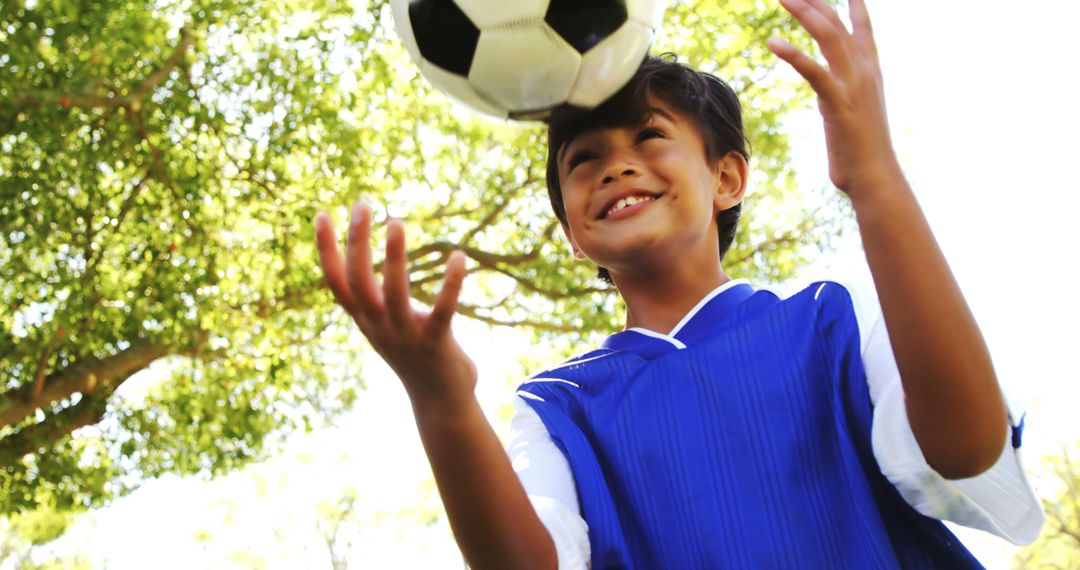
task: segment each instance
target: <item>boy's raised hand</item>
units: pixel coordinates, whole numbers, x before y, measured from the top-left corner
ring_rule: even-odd
[[[361,202],[353,207],[344,259],[338,249],[331,221],[324,212],[315,216],[316,238],[325,281],[340,305],[344,307],[373,346],[398,375],[410,397],[419,433],[456,539],[469,565],[474,568],[553,568],[558,563],[554,543],[533,508],[496,433],[488,423],[475,396],[477,368],[453,337],[450,326],[466,271],[464,254],[455,252],[449,257],[442,287],[430,312],[416,310],[411,305],[403,223],[394,220],[387,223],[387,240],[380,287],[375,276],[370,247],[371,209]]]
[[[831,181],[850,196],[902,383],[906,410],[912,431],[928,464],[947,479],[969,478],[984,472],[1002,456],[1008,425],[1004,403],[986,344],[894,154],[889,132],[884,100],[882,75],[865,0],[850,0],[851,32],[824,0],[779,0],[819,44],[829,68],[782,40],[770,39],[769,48],[805,78],[815,90],[824,121]]]
[[[780,0],[781,5],[798,20],[817,42],[828,64],[826,68],[808,55],[784,40],[773,38],[768,43],[769,50],[787,62],[807,80],[818,96],[819,108],[824,119],[830,178],[836,187],[855,198],[862,189],[879,187],[883,177],[895,177],[900,170],[890,138],[885,105],[882,75],[865,0],[850,0],[850,17],[853,29],[849,32],[834,9],[823,0]]]
[[[374,273],[370,243],[372,212],[366,204],[359,202],[353,207],[344,259],[338,249],[332,224],[327,213],[317,214],[315,222],[318,251],[325,279],[337,302],[347,311],[375,349],[399,376],[414,404],[448,411],[474,397],[477,374],[476,367],[453,337],[450,325],[466,271],[464,255],[457,251],[449,257],[442,287],[430,312],[417,310],[411,304],[403,223],[394,219],[387,223],[386,253],[382,266],[383,280],[380,288]]]

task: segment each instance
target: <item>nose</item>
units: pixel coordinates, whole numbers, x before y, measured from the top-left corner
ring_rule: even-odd
[[[606,174],[601,182],[604,184],[609,184],[614,181],[618,177],[614,174]],[[618,176],[628,177],[632,176],[636,174],[635,170],[631,168],[625,168]]]
[[[611,158],[603,171],[602,184],[605,185],[609,184],[621,177],[632,177],[638,174],[637,169],[621,154],[617,154]]]

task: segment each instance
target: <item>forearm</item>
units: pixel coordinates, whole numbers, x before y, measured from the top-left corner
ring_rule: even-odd
[[[1001,453],[1006,433],[1005,407],[985,342],[922,212],[898,167],[874,187],[850,190],[864,246],[879,298],[904,388],[910,425],[928,463],[945,477],[954,478],[970,477],[989,468]]]
[[[455,537],[469,565],[475,569],[498,568],[538,568],[551,569],[557,566],[556,550],[550,535],[537,516],[494,431],[484,416],[474,397],[451,411],[442,406],[413,401],[418,429]]]

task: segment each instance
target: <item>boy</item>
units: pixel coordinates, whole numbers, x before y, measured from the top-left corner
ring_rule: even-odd
[[[593,568],[776,567],[957,567],[978,565],[934,517],[949,517],[1018,541],[1031,541],[1041,525],[1041,512],[1017,465],[1010,423],[984,343],[898,166],[888,134],[877,56],[864,3],[851,0],[851,33],[823,0],[781,0],[821,46],[828,70],[783,41],[771,40],[768,47],[812,84],[825,122],[831,180],[852,199],[884,319],[837,283],[820,283],[784,301],[726,276],[719,263],[734,231],[747,178],[747,161],[737,100],[719,80],[658,60],[648,62],[622,94],[584,118],[551,121],[548,183],[554,208],[577,257],[594,261],[618,289],[628,308],[627,330],[610,337],[603,347],[539,375],[521,387],[513,467],[475,401],[476,368],[453,339],[449,326],[464,275],[464,258],[451,256],[442,290],[429,314],[410,308],[402,224],[389,222],[381,291],[371,269],[369,208],[356,205],[343,262],[325,214],[316,219],[319,252],[329,288],[403,381],[457,541],[473,568]]]

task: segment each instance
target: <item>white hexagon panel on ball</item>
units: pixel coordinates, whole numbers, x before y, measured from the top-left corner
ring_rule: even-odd
[[[469,80],[480,92],[489,97],[497,104],[515,113],[548,108],[566,101],[578,73],[581,57],[573,48],[541,21],[537,26],[524,29],[516,28],[489,30],[482,30],[469,73]]]
[[[542,21],[550,0],[454,0],[459,7],[481,31],[522,22]]]
[[[487,115],[503,119],[507,118],[506,110],[494,104],[483,95],[477,91],[467,78],[447,71],[425,60],[421,67],[421,72],[431,83],[435,87],[453,99]]]
[[[570,104],[587,108],[596,107],[627,83],[646,56],[652,40],[653,30],[636,21],[628,20],[623,26],[584,54],[576,83],[571,89],[568,100]]]

